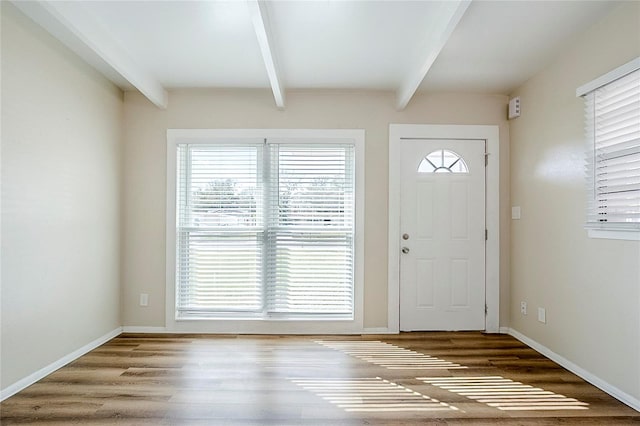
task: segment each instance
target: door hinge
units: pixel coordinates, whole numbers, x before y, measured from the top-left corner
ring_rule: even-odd
[[[489,165],[488,164],[489,153],[485,153],[484,155],[485,161],[485,167]]]
[[[488,313],[488,306],[485,302],[485,315],[489,314]]]
[[[485,241],[489,240],[488,239],[488,231],[489,230],[485,229]]]

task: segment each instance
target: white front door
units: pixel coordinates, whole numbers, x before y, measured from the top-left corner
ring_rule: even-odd
[[[401,145],[401,205],[400,232],[401,236],[400,273],[400,329],[404,331],[421,330],[485,330],[485,140],[441,140],[402,140]]]

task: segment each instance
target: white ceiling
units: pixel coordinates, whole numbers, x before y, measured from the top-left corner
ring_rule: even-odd
[[[464,0],[434,1],[277,1],[237,0],[228,1],[13,1],[19,8],[95,66],[125,90],[138,89],[159,106],[166,106],[167,96],[165,89],[191,87],[244,88],[272,88],[278,107],[283,107],[286,89],[380,89],[398,91],[398,108],[404,107],[415,91],[457,91],[508,94],[551,61],[571,39],[594,23],[618,3],[610,1],[468,1]]]
[[[587,29],[620,3],[611,1],[473,1],[420,87],[421,90],[452,90],[504,94],[508,94],[550,63],[576,36]]]

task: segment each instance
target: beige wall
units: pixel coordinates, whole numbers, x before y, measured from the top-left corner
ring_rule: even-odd
[[[387,269],[388,127],[390,123],[487,124],[500,126],[502,216],[507,219],[509,206],[508,171],[508,127],[506,119],[506,96],[441,94],[416,96],[404,112],[394,110],[394,95],[386,92],[288,92],[286,111],[276,110],[270,90],[172,90],[168,109],[164,111],[157,109],[138,93],[125,93],[124,215],[123,286],[123,325],[128,326],[148,326],[163,327],[165,323],[165,228],[166,132],[167,128],[360,128],[366,130],[365,155],[366,168],[365,211],[365,327],[387,327]],[[502,229],[502,324],[506,324],[508,316],[508,241],[509,223],[505,218]],[[139,293],[149,293],[149,307],[138,307]]]
[[[640,242],[589,239],[583,227],[585,215],[583,100],[574,96],[577,87],[640,55],[640,2],[629,2],[617,9],[577,40],[558,60],[521,87],[515,94],[521,97],[522,116],[511,123],[511,203],[522,207],[522,219],[511,223],[511,324],[513,328],[637,399],[640,399]],[[537,307],[546,307],[547,324],[537,322]],[[519,311],[520,301],[528,301],[528,316],[522,316]]]
[[[1,180],[2,184],[1,335],[0,384],[3,389],[120,326],[119,243],[120,175],[122,92],[16,10],[14,6],[2,1],[2,51]]]

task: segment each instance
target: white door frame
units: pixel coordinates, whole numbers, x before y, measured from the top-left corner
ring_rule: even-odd
[[[389,180],[388,269],[388,332],[398,333],[400,308],[399,304],[400,278],[400,224],[401,152],[399,144],[405,139],[454,139],[483,140],[487,141],[488,164],[486,170],[486,225],[488,233],[486,244],[486,262],[485,279],[487,314],[485,322],[486,332],[493,333],[499,332],[500,270],[499,258],[500,250],[499,243],[500,239],[499,228],[500,223],[499,212],[499,127],[490,125],[429,125],[389,124]]]

